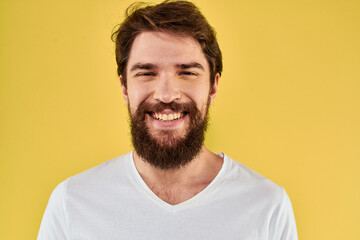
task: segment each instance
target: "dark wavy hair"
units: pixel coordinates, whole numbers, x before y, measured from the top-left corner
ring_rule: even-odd
[[[222,54],[216,39],[216,33],[199,10],[193,3],[186,1],[175,1],[167,0],[159,4],[151,6],[144,3],[135,3],[129,6],[126,11],[126,18],[117,28],[112,35],[112,39],[116,45],[116,51],[115,49],[118,76],[122,75],[122,84],[127,88],[126,79],[126,69],[132,44],[137,35],[145,31],[158,31],[165,32],[181,36],[190,36],[197,40],[200,44],[209,64],[210,70],[210,86],[214,84],[216,74],[222,72]]]

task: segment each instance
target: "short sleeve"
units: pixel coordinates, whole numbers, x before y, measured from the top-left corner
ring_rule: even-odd
[[[276,240],[296,240],[298,239],[295,219],[292,207],[291,202],[287,194],[282,187],[282,195],[281,200],[275,210],[270,223],[270,230],[269,228],[270,235],[269,239]]]
[[[51,195],[44,214],[37,239],[40,240],[55,240],[60,239],[62,240],[67,239],[67,230],[66,215],[64,198],[64,194],[66,185],[66,180],[57,186],[54,190]]]

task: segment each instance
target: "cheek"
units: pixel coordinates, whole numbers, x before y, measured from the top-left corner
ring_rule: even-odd
[[[209,94],[209,86],[203,86],[199,87],[195,87],[190,91],[187,94],[187,95],[191,100],[195,102],[199,110],[200,109],[202,112],[204,108],[205,109],[208,102]]]
[[[142,86],[135,86],[131,85],[129,86],[128,87],[128,98],[131,109],[135,109],[140,104],[148,98],[149,94],[147,91],[147,88],[146,88]]]

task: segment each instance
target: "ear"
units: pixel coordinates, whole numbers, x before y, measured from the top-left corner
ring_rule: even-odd
[[[123,84],[123,78],[120,74],[120,79],[122,94],[126,104],[127,105],[129,104],[128,93],[127,89]]]
[[[214,83],[211,89],[210,90],[209,96],[210,98],[210,104],[212,104],[215,98],[217,92],[219,80],[220,79],[220,75],[218,72],[215,77]]]

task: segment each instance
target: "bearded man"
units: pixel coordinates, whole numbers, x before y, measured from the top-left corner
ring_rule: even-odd
[[[116,46],[116,57],[123,96],[127,104],[131,122],[132,141],[135,151],[108,161],[96,167],[65,180],[53,192],[44,215],[39,234],[37,239],[252,239],[276,239],[289,240],[297,239],[296,226],[290,201],[284,189],[256,173],[222,153],[214,154],[203,145],[208,118],[209,105],[214,101],[222,69],[222,56],[213,30],[193,3],[183,1],[166,1],[154,6],[132,5],[127,12],[127,17],[113,35]]]

